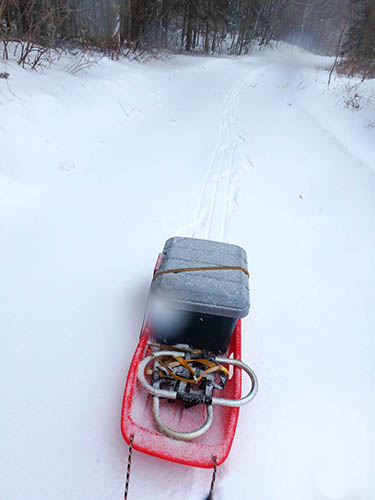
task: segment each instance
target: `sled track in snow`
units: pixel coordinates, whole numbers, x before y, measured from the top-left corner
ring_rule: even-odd
[[[238,166],[236,155],[239,139],[237,129],[236,109],[239,95],[243,88],[248,82],[248,78],[237,80],[224,98],[221,108],[220,117],[220,128],[217,142],[208,171],[200,199],[197,213],[193,222],[191,236],[224,241],[228,240],[228,235],[230,214],[235,210],[237,204],[235,199],[236,183],[236,174]]]

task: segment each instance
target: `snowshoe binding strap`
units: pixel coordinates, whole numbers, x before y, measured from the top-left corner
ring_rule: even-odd
[[[169,362],[164,362],[159,357],[158,363],[167,370],[170,375],[177,380],[180,381],[191,384],[196,384],[200,382],[207,374],[219,371],[224,372],[228,377],[229,371],[225,367],[214,362],[208,359],[202,358],[195,359],[195,358],[190,359],[186,360],[180,355],[178,356],[171,356]],[[174,372],[172,368],[180,365],[183,366],[192,374],[192,378],[186,378],[181,376]],[[208,368],[198,375],[197,374],[195,369],[189,364],[193,363],[204,365],[208,367]],[[151,355],[155,358],[157,357],[151,351]]]

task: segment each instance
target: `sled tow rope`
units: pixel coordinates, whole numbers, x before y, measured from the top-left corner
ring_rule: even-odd
[[[128,459],[125,485],[124,496],[124,500],[127,500],[128,496],[129,486],[130,476],[132,457],[133,445],[134,435],[132,435],[130,440],[129,447]]]
[[[130,477],[132,458],[134,435],[132,435],[130,439],[129,448],[126,476],[124,494],[124,500],[128,500],[129,487]],[[212,457],[213,462],[213,466],[211,482],[209,492],[207,497],[205,497],[205,500],[214,500],[213,497],[214,488],[217,475],[217,462],[216,455]]]
[[[213,493],[216,479],[217,473],[217,465],[216,456],[215,456],[211,458],[213,459],[213,469],[211,483],[209,493],[205,500],[213,500]]]

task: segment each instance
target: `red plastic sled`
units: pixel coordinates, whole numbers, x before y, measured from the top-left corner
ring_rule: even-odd
[[[150,338],[149,328],[146,324],[132,360],[127,379],[123,400],[121,420],[121,430],[124,438],[129,445],[132,437],[134,449],[150,455],[170,461],[191,466],[205,468],[212,468],[214,456],[218,465],[222,464],[229,454],[235,434],[238,419],[239,407],[214,406],[214,418],[212,426],[204,435],[190,442],[174,440],[159,432],[154,421],[152,413],[152,396],[142,386],[137,377],[138,365],[146,355],[147,347],[147,342]],[[181,401],[176,401],[172,404],[165,400],[161,400],[160,409],[166,424],[173,429],[179,429],[185,432],[195,429],[205,421],[205,405],[200,405],[185,409]],[[220,391],[220,397],[231,399],[241,399],[241,369],[233,366],[230,371],[230,375],[225,388]],[[234,331],[226,354],[227,358],[241,359],[241,322],[239,318]]]

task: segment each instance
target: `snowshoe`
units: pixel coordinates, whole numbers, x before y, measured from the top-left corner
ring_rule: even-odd
[[[250,307],[247,263],[246,252],[238,246],[205,240],[175,237],[168,240],[156,263],[140,339],[131,363],[124,394],[121,421],[122,433],[127,443],[137,450],[170,461],[197,467],[210,468],[222,464],[228,455],[234,438],[238,419],[239,407],[251,401],[257,392],[257,379],[252,369],[241,361],[241,318],[247,315]],[[250,390],[246,396],[241,397],[241,373],[243,369],[251,379]]]

